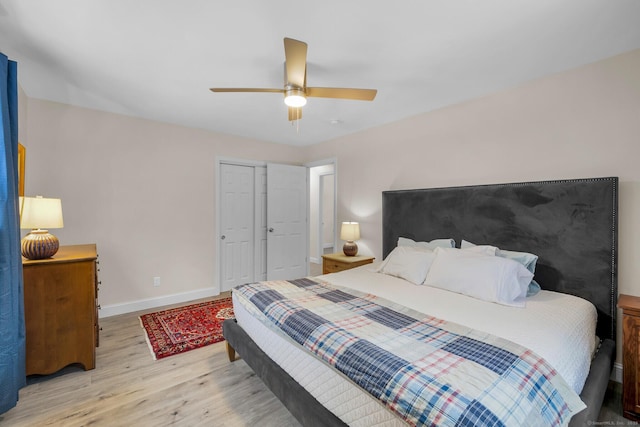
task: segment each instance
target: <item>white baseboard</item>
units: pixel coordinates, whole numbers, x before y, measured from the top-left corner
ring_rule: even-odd
[[[309,257],[310,264],[311,263],[319,264],[322,262],[320,262],[319,258],[315,257]]]
[[[205,288],[199,290],[153,298],[112,305],[102,306],[99,312],[99,318],[104,318],[116,315],[134,312],[173,304],[177,304],[204,298],[212,297],[218,295],[217,289],[211,288]]]

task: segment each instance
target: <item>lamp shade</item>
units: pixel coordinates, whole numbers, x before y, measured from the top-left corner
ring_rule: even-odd
[[[343,222],[341,228],[341,232],[340,236],[341,240],[350,241],[360,240],[360,231],[358,222]]]
[[[20,197],[20,227],[24,229],[44,229],[63,228],[63,219],[61,203],[61,199],[49,198],[44,198],[40,196],[34,197]]]

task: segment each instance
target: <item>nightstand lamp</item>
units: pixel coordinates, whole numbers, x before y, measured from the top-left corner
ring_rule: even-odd
[[[357,244],[354,242],[360,238],[360,231],[358,222],[343,222],[341,228],[341,232],[340,236],[341,240],[345,240],[346,242],[343,247],[343,251],[346,256],[354,256],[357,254],[358,250]]]
[[[47,229],[54,228],[63,228],[63,220],[61,203],[61,199],[45,198],[41,196],[34,197],[20,197],[20,228],[25,229],[31,229],[31,232],[22,239],[21,246],[21,251],[23,256],[31,260],[49,258],[53,256],[59,249],[59,242],[56,236],[49,233]]]

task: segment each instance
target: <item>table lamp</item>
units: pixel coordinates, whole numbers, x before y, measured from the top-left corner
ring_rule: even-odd
[[[341,228],[340,239],[347,241],[343,246],[343,251],[346,256],[354,256],[357,254],[358,250],[357,244],[353,241],[360,239],[360,231],[358,222],[343,222]]]
[[[21,242],[21,252],[24,257],[31,260],[48,258],[53,256],[59,250],[59,241],[55,236],[49,233],[47,229],[54,228],[63,228],[63,219],[61,203],[61,199],[47,198],[40,196],[34,197],[20,197],[20,228],[25,229],[31,229],[31,232],[24,237]]]

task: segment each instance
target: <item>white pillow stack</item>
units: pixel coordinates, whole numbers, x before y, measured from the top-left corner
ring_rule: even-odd
[[[525,253],[503,251],[492,245],[474,245],[466,241],[462,241],[462,249],[456,249],[453,239],[439,239],[428,242],[417,242],[411,239],[400,237],[397,246],[387,257],[377,270],[381,273],[401,278],[417,285],[427,285],[470,296],[482,300],[515,307],[524,307],[529,287],[533,277],[533,270],[537,256]],[[535,257],[532,268],[527,269],[531,257]]]

